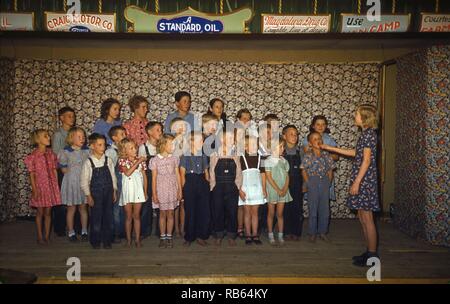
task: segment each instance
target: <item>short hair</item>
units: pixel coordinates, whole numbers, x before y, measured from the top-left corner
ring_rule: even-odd
[[[171,129],[173,125],[177,122],[182,122],[186,123],[181,117],[178,117],[174,118],[172,121],[171,119],[170,125],[170,129]]]
[[[59,117],[63,115],[68,112],[76,113],[74,112],[76,111],[72,108],[68,106],[66,106],[64,107],[59,109],[58,111],[58,115]]]
[[[121,140],[118,145],[118,150],[119,158],[125,158],[127,157],[125,149],[127,144],[134,144],[137,148],[137,145],[135,141],[131,139],[127,138],[125,138]]]
[[[272,120],[279,120],[279,119],[277,115],[273,113],[268,113],[270,114],[266,114],[263,119],[263,120],[267,122],[267,121]]]
[[[30,141],[32,146],[35,147],[39,144],[37,144],[37,139],[41,133],[48,133],[48,131],[44,129],[41,128],[33,130],[30,134]]]
[[[112,126],[108,132],[108,135],[112,140],[113,136],[117,136],[115,135],[117,134],[119,130],[121,130],[125,132],[126,132],[126,129],[122,126],[113,126],[113,128]]]
[[[191,101],[191,97],[190,93],[189,93],[185,91],[178,91],[177,93],[176,91],[175,97],[175,101],[178,102],[182,99],[182,97],[188,96]]]
[[[377,109],[376,107],[369,104],[364,104],[359,106],[357,110],[360,114],[363,126],[367,128],[374,128],[374,129],[378,128],[378,124]]]
[[[144,96],[140,95],[133,95],[129,100],[128,104],[129,106],[131,111],[133,112],[138,108],[141,103],[145,103],[148,105],[149,102],[148,101]]]
[[[202,115],[202,124],[205,124],[212,120],[220,121],[219,120],[216,116],[215,116],[209,113],[207,113]]]
[[[97,133],[92,133],[88,138],[89,145],[91,145],[95,143],[96,141],[101,139],[105,141],[106,144],[106,137],[104,135]]]
[[[330,129],[328,127],[328,122],[327,118],[323,115],[315,115],[313,118],[310,126],[309,129],[310,132],[314,131],[313,125],[318,121],[316,120],[324,120],[325,122],[326,128],[324,132],[325,133],[330,133]]]
[[[307,141],[310,142],[311,137],[315,134],[319,134],[317,135],[321,136],[319,132],[313,130],[312,132],[311,130],[307,136]]]
[[[102,103],[100,113],[101,111],[100,117],[105,120],[107,120],[109,113],[109,112],[111,108],[114,104],[118,104],[120,109],[121,105],[119,101],[117,99],[113,98],[109,98],[105,100]],[[119,112],[119,118],[120,116],[120,111]]]
[[[163,150],[168,141],[173,140],[176,138],[171,134],[166,134],[168,133],[164,134],[163,135],[159,141],[158,140],[157,147],[157,151],[158,153],[162,153]]]
[[[80,127],[78,127],[74,126],[76,127],[71,127],[68,132],[67,136],[65,140],[65,143],[70,146],[71,145],[73,144],[73,137],[76,132],[82,132],[86,139],[86,132]]]
[[[237,112],[236,117],[236,118],[240,119],[241,118],[243,114],[248,114],[250,117],[251,120],[253,118],[251,112],[246,108],[242,108],[244,109],[241,109]]]
[[[298,135],[298,130],[296,126],[292,124],[288,124],[290,125],[285,125],[287,126],[283,127],[282,132],[283,135],[285,135],[288,129],[294,129],[297,133]]]
[[[162,123],[161,123],[157,121],[150,121],[150,123],[149,121],[145,127],[145,131],[147,132],[153,128],[154,127],[158,125],[163,129],[163,127]]]

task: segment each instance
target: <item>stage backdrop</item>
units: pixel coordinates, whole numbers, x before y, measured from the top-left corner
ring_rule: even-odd
[[[30,152],[29,133],[35,128],[46,128],[53,132],[58,126],[57,109],[67,104],[76,110],[77,123],[89,132],[98,116],[101,101],[108,97],[115,97],[125,104],[132,95],[141,94],[149,98],[150,104],[148,118],[163,121],[174,108],[174,93],[179,90],[186,90],[192,93],[193,99],[192,110],[198,112],[206,112],[208,100],[216,96],[226,100],[226,112],[233,119],[239,108],[248,107],[257,121],[268,113],[275,113],[282,119],[282,124],[293,123],[299,127],[301,137],[306,136],[311,119],[316,113],[328,116],[332,136],[340,146],[354,147],[358,132],[354,125],[354,112],[357,105],[363,103],[376,104],[378,95],[378,81],[379,71],[376,64],[287,64],[273,65],[253,63],[155,62],[103,62],[47,60],[19,60],[15,61],[3,60],[1,64],[2,90],[2,130],[1,151],[2,173],[1,221],[32,213],[28,205],[30,190],[27,174],[23,159]],[[337,201],[331,204],[332,218],[346,218],[354,216],[345,205],[348,189],[351,164],[349,160],[341,159],[337,165],[336,179]],[[128,119],[130,114],[128,107],[124,105],[121,118]]]
[[[425,239],[436,245],[450,246],[449,197],[450,186],[449,181],[450,168],[449,163],[450,148],[449,137],[450,53],[450,45],[435,47],[402,57],[398,59],[397,83],[396,143],[395,204],[395,223],[402,230],[414,237]]]

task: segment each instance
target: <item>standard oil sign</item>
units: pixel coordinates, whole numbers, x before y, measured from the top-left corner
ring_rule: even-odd
[[[253,16],[253,11],[249,8],[244,8],[225,14],[209,14],[198,11],[189,7],[185,10],[179,12],[167,14],[159,14],[146,11],[139,7],[131,5],[126,7],[124,13],[126,20],[132,24],[132,31],[136,32],[155,33],[178,33],[182,34],[189,33],[196,33],[200,34],[209,33],[243,33],[247,32],[247,24]]]

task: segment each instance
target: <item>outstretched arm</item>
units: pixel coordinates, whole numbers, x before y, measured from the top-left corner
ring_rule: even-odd
[[[324,144],[320,146],[321,149],[326,150],[330,152],[340,154],[345,156],[354,157],[355,157],[356,153],[356,150],[354,149],[344,149],[327,145]]]

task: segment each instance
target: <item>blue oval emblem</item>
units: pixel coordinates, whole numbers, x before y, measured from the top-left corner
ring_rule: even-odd
[[[69,31],[74,32],[91,32],[90,29],[84,26],[77,25],[79,26],[74,26],[69,29]]]

